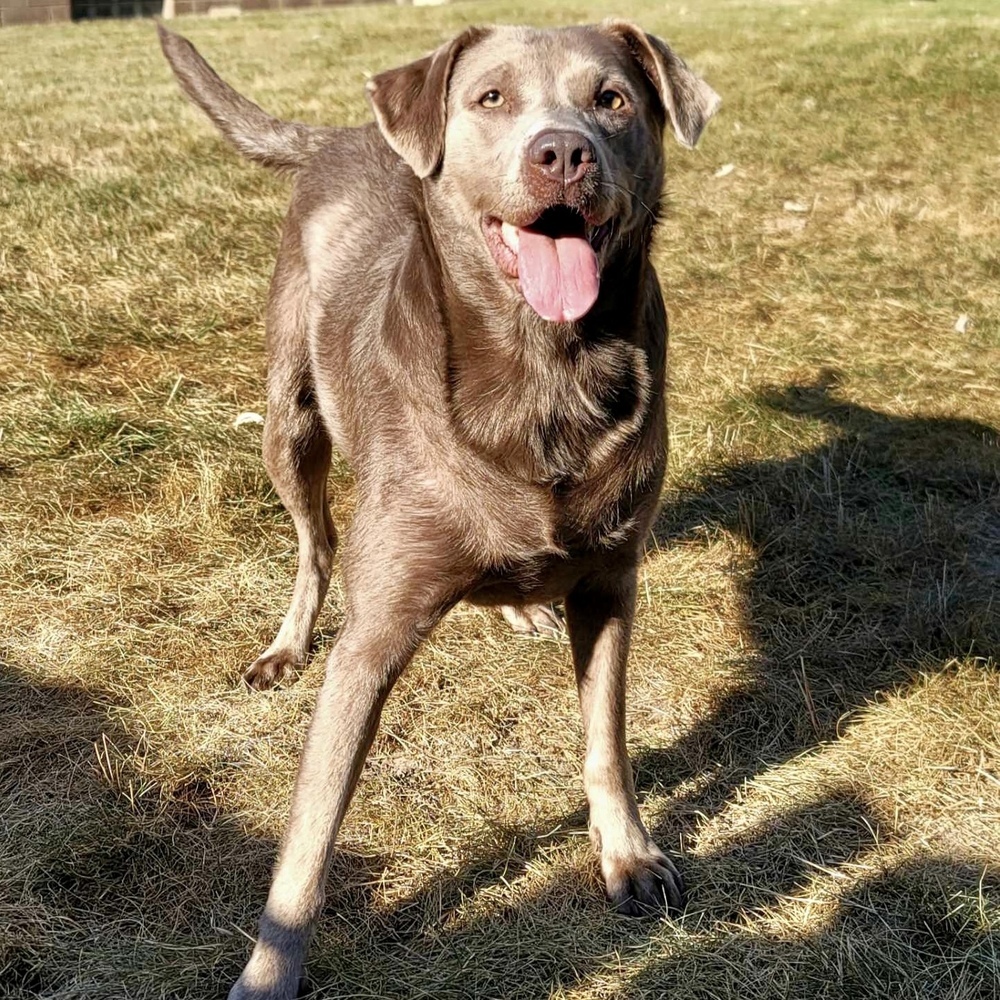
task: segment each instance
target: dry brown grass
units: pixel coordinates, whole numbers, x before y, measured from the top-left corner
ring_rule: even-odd
[[[988,1],[655,4],[637,0],[618,10],[672,39],[727,99],[698,152],[671,150],[670,211],[656,251],[672,319],[672,477],[645,569],[632,668],[630,736],[645,815],[690,882],[690,907],[680,920],[627,922],[607,912],[584,833],[578,720],[565,647],[513,639],[496,617],[461,607],[437,633],[394,693],[347,824],[310,970],[321,996],[474,998],[991,998],[1000,992],[1000,690],[998,686],[1000,530],[996,401],[1000,374],[999,19]],[[262,308],[285,184],[238,161],[181,100],[145,23],[0,32],[0,578],[0,994],[49,1000],[218,996],[238,971],[266,888],[321,660],[339,625],[340,594],[334,585],[313,664],[294,687],[262,696],[240,689],[239,672],[273,635],[291,588],[294,539],[258,460],[259,427],[232,427],[239,410],[263,410]],[[588,2],[351,9],[182,24],[226,75],[277,113],[331,123],[364,121],[363,74],[425,51],[467,21],[597,19],[609,9]],[[350,477],[338,467],[333,488],[341,523],[350,515]]]

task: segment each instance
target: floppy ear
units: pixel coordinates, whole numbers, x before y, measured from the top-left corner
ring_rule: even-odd
[[[682,59],[674,53],[666,43],[629,22],[609,19],[602,23],[603,28],[623,41],[657,90],[663,109],[670,121],[679,142],[690,149],[694,147],[707,123],[721,105],[721,98],[707,83],[690,71]]]
[[[489,29],[471,27],[426,57],[401,67],[378,74],[369,80],[366,87],[379,128],[388,143],[420,178],[430,176],[439,166],[443,154],[448,84],[455,62],[461,51],[486,36]]]

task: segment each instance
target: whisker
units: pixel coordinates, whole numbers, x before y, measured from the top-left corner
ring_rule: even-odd
[[[656,216],[653,210],[632,190],[622,185],[607,179],[602,179],[600,182],[602,186],[606,186],[614,190],[620,191],[628,195],[630,199],[634,199],[648,214],[651,220],[656,221]]]

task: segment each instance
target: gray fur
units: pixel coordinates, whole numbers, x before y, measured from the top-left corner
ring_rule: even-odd
[[[719,100],[664,44],[623,21],[600,26],[544,31],[522,28],[470,29],[423,60],[377,75],[368,88],[377,123],[354,129],[320,129],[275,120],[223,83],[188,42],[160,28],[163,49],[186,91],[244,156],[297,173],[271,288],[267,318],[268,398],[263,460],[298,530],[299,564],[292,603],[276,640],[246,671],[249,685],[268,688],[302,665],[328,584],[337,538],[327,504],[327,476],[334,447],[353,465],[357,480],[357,510],[341,556],[345,595],[345,621],[328,661],[302,757],[288,826],[252,957],[230,996],[289,1000],[296,994],[310,936],[323,904],[329,856],[376,729],[384,700],[423,639],[458,600],[499,607],[519,631],[560,632],[551,602],[563,598],[587,741],[584,777],[591,813],[591,834],[612,903],[627,914],[682,902],[681,876],[650,838],[639,816],[625,744],[625,670],[642,546],[656,509],[666,460],[665,411],[666,313],[649,253],[663,179],[662,135],[668,123],[681,142],[693,145]],[[531,309],[488,243],[500,222],[529,228],[554,207],[578,220],[596,253],[601,289],[590,311],[574,322],[548,322]],[[570,173],[542,169],[532,147],[547,129],[577,137],[589,152],[586,166]],[[502,112],[485,111],[479,96],[503,92]],[[624,100],[611,111],[597,100],[609,87]]]

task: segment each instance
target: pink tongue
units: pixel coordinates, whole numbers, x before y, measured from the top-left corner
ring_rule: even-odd
[[[590,310],[598,296],[599,278],[597,257],[587,240],[577,236],[552,237],[526,229],[518,229],[518,277],[521,290],[529,305],[544,319],[557,322],[569,322],[580,318]]]

